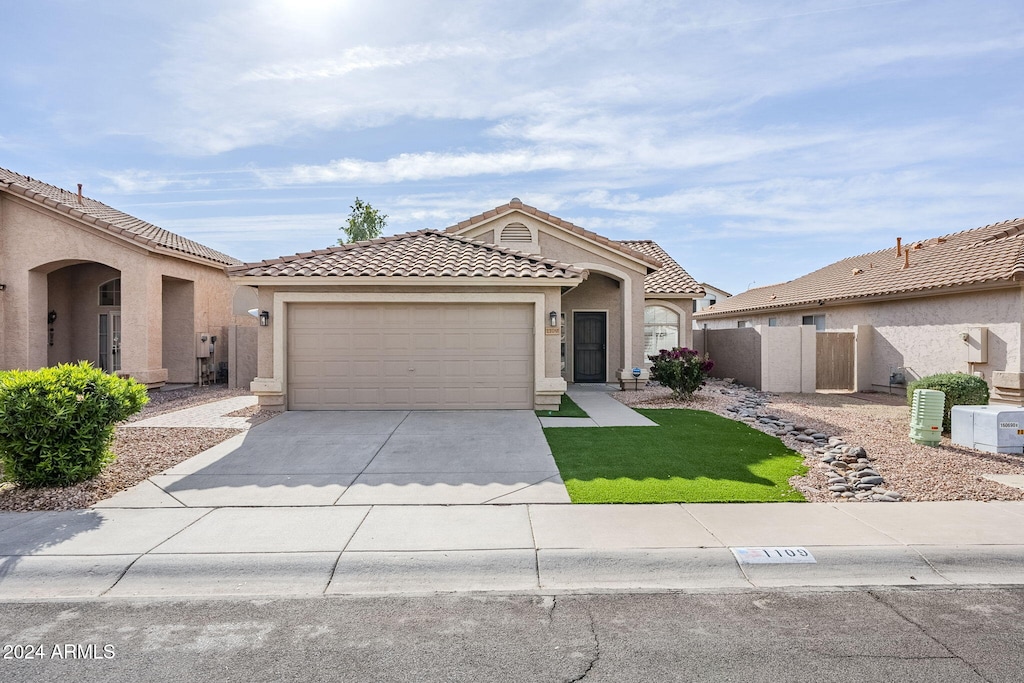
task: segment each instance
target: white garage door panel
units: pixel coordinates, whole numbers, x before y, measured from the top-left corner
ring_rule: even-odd
[[[294,410],[327,409],[467,409],[505,408],[528,409],[533,407],[533,323],[532,304],[406,304],[378,303],[374,304],[292,304],[288,306],[287,353],[289,407]]]

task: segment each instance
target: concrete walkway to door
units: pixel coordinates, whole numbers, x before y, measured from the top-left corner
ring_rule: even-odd
[[[540,420],[543,427],[582,427],[657,426],[657,424],[613,398],[611,394],[619,391],[617,386],[606,384],[574,384],[569,386],[566,394],[589,416],[585,418],[542,417]]]
[[[551,503],[570,502],[536,415],[531,411],[289,411],[234,437],[101,503],[99,507],[181,507],[473,504]]]

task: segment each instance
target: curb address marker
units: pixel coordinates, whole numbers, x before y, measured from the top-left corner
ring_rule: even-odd
[[[755,547],[742,547],[730,548],[736,559],[741,564],[816,563],[815,557],[806,548],[793,546],[783,547],[759,546]]]

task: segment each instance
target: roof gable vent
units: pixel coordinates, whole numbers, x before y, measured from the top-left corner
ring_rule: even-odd
[[[500,235],[500,242],[507,243],[531,243],[533,239],[531,231],[526,225],[518,222],[514,222],[508,224],[502,228]]]

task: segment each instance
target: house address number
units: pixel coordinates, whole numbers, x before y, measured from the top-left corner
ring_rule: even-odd
[[[810,551],[802,547],[766,547],[753,547],[731,548],[736,560],[741,564],[765,564],[788,563],[817,563]]]

